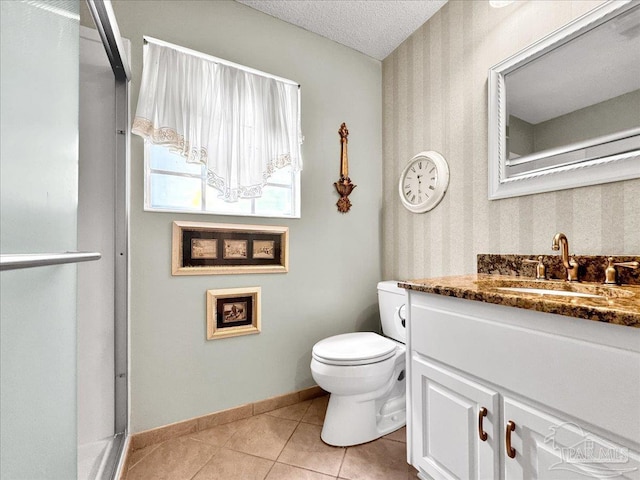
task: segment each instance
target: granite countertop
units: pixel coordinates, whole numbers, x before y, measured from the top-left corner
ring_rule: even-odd
[[[399,282],[399,286],[406,289],[532,310],[633,327],[640,328],[640,285],[604,285],[600,283],[571,283],[560,280],[535,280],[534,278],[514,275],[480,273],[468,275],[421,279]],[[502,290],[510,287],[543,289],[561,291],[577,291],[581,293],[595,295],[592,297],[582,297]]]

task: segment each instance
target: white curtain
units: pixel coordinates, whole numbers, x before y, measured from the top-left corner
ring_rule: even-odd
[[[301,137],[299,107],[299,86],[293,82],[276,79],[257,72],[228,65],[217,59],[181,48],[148,41],[145,47],[142,83],[132,131],[154,144],[163,145],[180,154],[189,162],[206,164],[208,172],[208,184],[220,191],[220,197],[230,202],[243,198],[259,197],[268,178],[276,169],[291,165],[295,171],[303,169],[300,151]]]

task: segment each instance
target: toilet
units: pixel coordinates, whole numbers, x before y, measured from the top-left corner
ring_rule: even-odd
[[[406,331],[405,326],[405,291],[397,286],[397,281],[384,281],[377,284],[379,306],[383,335],[371,332],[362,332],[343,334],[330,337],[316,343],[312,351],[311,371],[314,379],[321,388],[330,393],[330,397],[321,436],[325,443],[335,446],[348,446],[369,442],[403,427],[406,422],[405,354]]]

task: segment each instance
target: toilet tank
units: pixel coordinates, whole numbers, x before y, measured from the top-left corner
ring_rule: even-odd
[[[406,329],[404,323],[406,316],[406,290],[398,287],[396,281],[382,281],[377,284],[379,307],[383,334],[388,337],[400,342],[406,343]]]

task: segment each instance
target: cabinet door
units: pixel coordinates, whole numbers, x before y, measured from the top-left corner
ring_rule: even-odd
[[[442,367],[432,363],[414,354],[412,361],[412,400],[413,404],[412,431],[413,464],[435,479],[495,479],[498,473],[499,423],[499,401],[497,393]],[[487,412],[482,418],[482,427],[487,436],[485,441],[480,439],[479,422],[479,413],[484,406]]]
[[[593,478],[640,479],[640,457],[626,446],[619,445],[592,434],[576,423],[568,422],[547,414],[533,407],[508,398],[503,398],[503,410],[505,430],[509,421],[515,423],[515,429],[510,434],[512,448],[515,449],[515,458],[510,458],[506,453],[506,444],[504,458],[504,480],[532,479],[557,480],[582,480]]]

